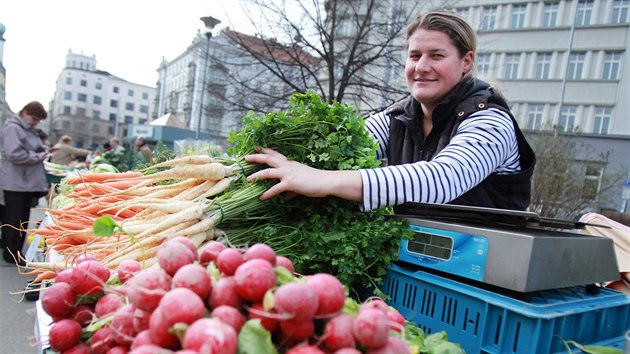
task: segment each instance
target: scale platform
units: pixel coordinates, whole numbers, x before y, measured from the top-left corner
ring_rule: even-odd
[[[410,240],[402,239],[398,257],[399,261],[522,293],[618,280],[619,273],[612,239],[581,234],[577,231],[584,227],[584,223],[562,220],[541,218],[535,213],[498,209],[462,206],[409,203],[395,207],[395,217],[408,219],[410,227],[415,233]]]

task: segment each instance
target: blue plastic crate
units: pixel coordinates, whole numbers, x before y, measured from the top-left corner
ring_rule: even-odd
[[[618,347],[623,346],[623,335],[630,327],[630,298],[622,293],[604,288],[598,294],[587,294],[585,285],[531,293],[529,299],[523,300],[422,271],[415,267],[408,267],[394,264],[384,279],[382,291],[391,297],[390,305],[397,309],[406,319],[416,324],[428,334],[445,330],[451,342],[460,343],[463,349],[468,353],[567,353],[561,340],[573,340],[583,345],[592,344]]]

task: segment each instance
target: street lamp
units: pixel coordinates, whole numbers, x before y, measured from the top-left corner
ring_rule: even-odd
[[[205,35],[207,39],[206,50],[204,62],[204,71],[202,79],[202,86],[200,92],[200,101],[198,123],[197,121],[196,139],[198,140],[200,136],[201,126],[201,122],[203,114],[203,105],[206,88],[207,83],[206,82],[209,52],[210,42],[212,35],[211,31],[216,25],[220,23],[219,20],[210,16],[199,18],[203,21],[206,28],[206,32]]]

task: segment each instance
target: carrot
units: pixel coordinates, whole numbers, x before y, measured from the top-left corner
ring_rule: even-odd
[[[53,279],[56,277],[57,273],[53,271],[45,271],[36,276],[32,283],[39,283],[45,280]]]
[[[97,173],[93,173],[79,174],[75,176],[69,177],[66,178],[66,183],[71,184],[77,184],[83,182],[102,182],[117,179],[134,178],[144,175],[140,172],[136,171],[126,171],[128,172],[112,173],[107,172]]]

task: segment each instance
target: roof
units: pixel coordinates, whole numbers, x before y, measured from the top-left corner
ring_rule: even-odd
[[[172,113],[168,113],[156,119],[149,123],[149,125],[160,126],[167,126],[185,129],[188,129],[188,127]]]

